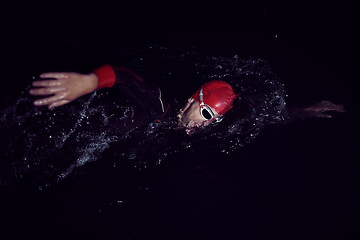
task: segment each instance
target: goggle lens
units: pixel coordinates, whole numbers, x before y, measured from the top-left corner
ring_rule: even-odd
[[[201,110],[201,113],[202,117],[206,119],[207,120],[209,120],[213,118],[213,115],[205,108]]]
[[[217,122],[219,122],[223,119],[221,118],[215,118],[215,115],[211,109],[210,106],[206,105],[203,101],[203,95],[202,88],[201,88],[199,93],[200,105],[200,113],[203,118],[207,120],[211,120],[213,119]]]

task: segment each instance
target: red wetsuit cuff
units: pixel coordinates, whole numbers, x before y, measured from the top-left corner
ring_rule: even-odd
[[[93,71],[97,76],[98,78],[98,84],[97,89],[111,87],[115,84],[116,80],[116,76],[113,68],[109,65],[104,65],[97,68]]]

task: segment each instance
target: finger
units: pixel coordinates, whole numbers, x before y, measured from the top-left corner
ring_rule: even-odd
[[[44,88],[30,89],[29,92],[31,95],[48,95],[63,91],[67,90],[67,88],[63,87],[49,87],[45,88],[47,87]]]
[[[321,103],[321,107],[322,105],[325,111],[332,111],[345,112],[344,107],[344,105],[340,104],[336,104],[330,101],[322,101]]]
[[[59,101],[58,101],[48,106],[50,107],[47,108],[52,109],[53,109],[53,108],[61,106],[70,102],[69,100],[61,100]]]
[[[34,105],[38,106],[42,106],[51,104],[57,101],[62,100],[66,97],[66,94],[64,93],[60,93],[62,94],[57,94],[51,97],[40,99],[39,99],[35,101],[34,100]]]
[[[333,116],[327,113],[320,113],[319,112],[318,117],[323,118],[332,118]]]
[[[333,110],[344,113],[345,111],[344,105],[337,105],[335,109]]]
[[[340,105],[335,105],[337,106],[326,107],[322,109],[318,110],[321,112],[327,112],[331,111],[340,112],[344,113],[345,112],[344,107]]]
[[[47,72],[49,73],[44,73],[40,74],[40,78],[54,78],[59,79],[64,78],[68,78],[68,73],[56,72]]]
[[[42,80],[40,81],[34,81],[32,84],[33,86],[38,87],[47,87],[60,86],[64,84],[66,82],[62,80]]]

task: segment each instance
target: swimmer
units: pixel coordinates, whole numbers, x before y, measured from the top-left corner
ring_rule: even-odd
[[[28,91],[31,95],[43,97],[34,101],[34,106],[46,106],[50,109],[56,108],[69,103],[85,95],[104,88],[116,87],[134,103],[142,108],[144,113],[149,116],[148,121],[160,121],[170,113],[171,104],[163,94],[160,88],[152,86],[130,70],[120,67],[107,64],[99,67],[92,72],[87,74],[71,72],[53,72],[43,73],[39,75],[39,79],[32,83],[33,88]],[[220,80],[212,80],[204,84],[190,97],[182,108],[177,112],[176,116],[179,127],[185,130],[187,134],[193,134],[197,129],[202,128],[221,121],[229,110],[233,107],[234,100],[239,96],[227,82]],[[329,101],[322,101],[318,103],[302,109],[302,114],[308,116],[324,118],[332,118],[331,112],[345,112],[344,107]]]

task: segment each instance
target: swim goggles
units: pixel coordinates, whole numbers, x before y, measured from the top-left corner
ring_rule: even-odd
[[[215,117],[215,115],[210,106],[204,103],[203,98],[203,96],[202,87],[199,92],[200,108],[200,113],[201,117],[205,119],[206,120],[210,120],[218,122],[219,122],[223,119],[220,117]]]

